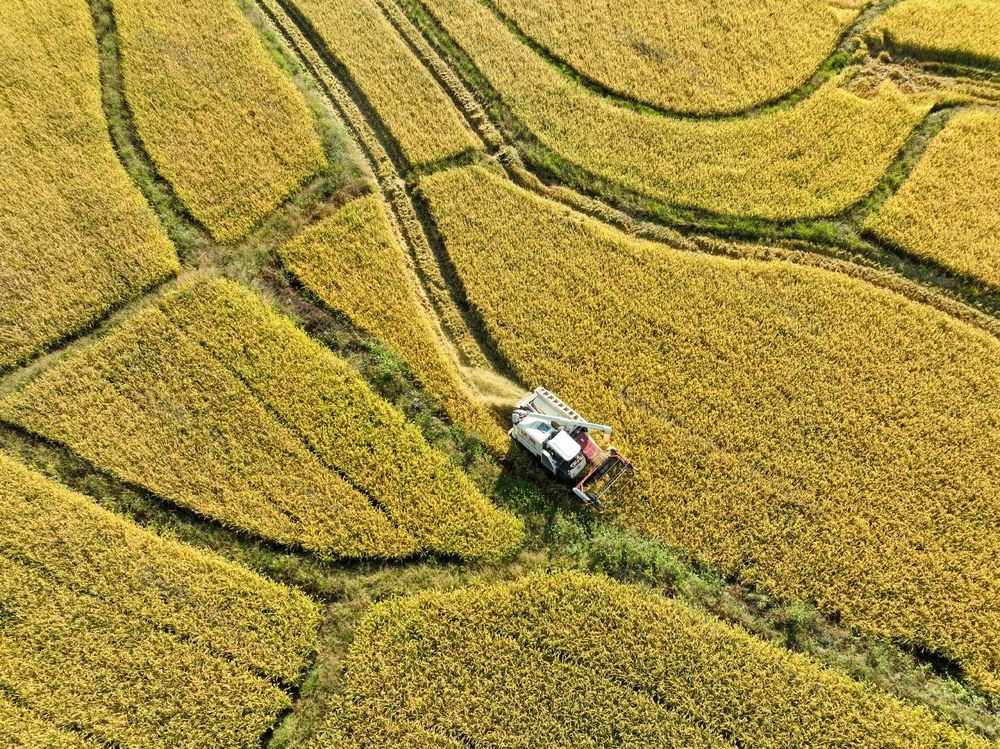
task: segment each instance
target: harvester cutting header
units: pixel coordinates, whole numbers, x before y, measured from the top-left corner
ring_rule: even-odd
[[[606,509],[603,500],[611,489],[636,473],[634,466],[613,447],[603,450],[590,436],[591,430],[610,435],[611,426],[587,422],[575,411],[545,388],[538,387],[518,403],[511,415],[512,425],[509,435],[539,459],[542,464],[558,478],[573,485],[573,494],[587,505],[592,505],[601,510]]]

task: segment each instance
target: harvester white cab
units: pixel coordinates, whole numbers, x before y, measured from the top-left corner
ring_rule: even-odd
[[[635,473],[635,467],[614,448],[602,449],[590,435],[591,431],[611,434],[611,427],[586,421],[575,411],[545,388],[538,387],[519,402],[512,412],[512,426],[508,434],[536,457],[555,477],[571,485],[574,495],[585,504],[604,510],[604,499],[610,490]]]

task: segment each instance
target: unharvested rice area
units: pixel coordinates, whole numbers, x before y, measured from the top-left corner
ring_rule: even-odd
[[[0,167],[0,315],[0,369],[20,363],[63,338],[88,326],[110,309],[178,271],[177,255],[153,212],[130,181],[112,149],[102,109],[98,73],[97,43],[87,5],[75,0],[0,0]]]
[[[893,6],[867,29],[866,37],[878,45],[888,44],[903,51],[924,57],[974,65],[985,65],[993,67],[1000,65],[1000,4],[994,0],[905,0]]]
[[[423,0],[424,4],[471,59],[517,118],[543,145],[569,162],[625,188],[675,206],[702,209],[721,214],[769,219],[806,218],[837,214],[871,191],[929,108],[929,102],[914,103],[891,82],[883,83],[865,99],[843,88],[844,74],[836,77],[798,105],[755,117],[718,121],[677,119],[627,109],[591,92],[564,76],[522,43],[478,0]]]
[[[800,0],[747,3],[743,0],[656,0],[640,3],[624,0],[493,0],[495,6],[529,37],[580,73],[622,96],[676,112],[703,115],[738,112],[781,97],[806,82],[833,51],[840,36],[864,4],[864,0]]]
[[[0,454],[0,536],[4,541],[0,555],[33,567],[51,581],[111,602],[126,614],[153,622],[209,651],[286,682],[295,682],[314,646],[318,612],[306,596],[270,582],[242,568],[145,531],[99,507],[85,497],[67,489]]]
[[[997,441],[1000,430],[1000,341],[934,309],[856,279],[792,263],[726,259],[685,253],[625,235],[523,190],[479,167],[430,176],[419,183],[472,305],[521,381],[547,386],[595,421],[615,425],[615,441],[640,469],[637,479],[612,507],[619,520],[787,598],[811,599],[848,622],[897,641],[917,643],[961,661],[969,677],[988,688],[1000,687],[1000,617],[996,571],[1000,566]],[[531,288],[531,305],[510,304],[509,289]]]
[[[931,144],[908,179],[881,209],[866,220],[865,229],[893,245],[911,253],[931,259],[957,272],[980,279],[996,287],[1000,287],[1000,110],[964,110],[950,120],[944,129]]]
[[[315,641],[318,610],[305,596],[265,580],[237,566],[151,534],[95,506],[91,501],[32,471],[9,457],[0,456],[0,532],[5,540],[0,553],[0,735],[5,746],[56,747],[114,746],[216,749],[259,746],[261,736],[290,703],[288,695],[247,667],[265,670],[267,676],[297,680]]]
[[[382,716],[395,738],[401,731],[412,736],[411,747],[489,746],[510,749],[601,747],[712,747],[825,747],[887,749],[987,748],[989,743],[960,734],[921,711],[818,666],[806,658],[762,642],[680,602],[600,578],[566,573],[552,576],[531,576],[510,584],[446,594],[426,593],[377,605],[362,622],[352,643],[344,682],[345,702],[328,720],[342,736],[356,731],[366,738],[373,724],[357,725],[357,711]],[[318,749],[342,745],[321,740],[313,745]],[[377,742],[360,740],[352,746],[373,747]]]
[[[16,749],[35,749],[40,746],[49,749],[98,749],[99,745],[84,738],[79,734],[56,727],[49,721],[15,704],[0,694],[0,740],[5,741],[4,745]]]
[[[239,240],[304,181],[325,165],[325,157],[304,98],[276,65],[233,0],[114,0],[114,9],[120,41],[125,92],[140,137],[160,172],[170,183],[196,219],[220,242]]]

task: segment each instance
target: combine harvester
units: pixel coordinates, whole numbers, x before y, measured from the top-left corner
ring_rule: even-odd
[[[518,403],[511,415],[512,425],[509,435],[539,459],[543,466],[559,479],[573,485],[573,494],[586,505],[591,505],[602,511],[606,508],[603,499],[612,488],[636,473],[633,465],[612,447],[604,451],[589,435],[591,430],[610,435],[611,426],[587,422],[575,411],[545,388],[538,387]]]

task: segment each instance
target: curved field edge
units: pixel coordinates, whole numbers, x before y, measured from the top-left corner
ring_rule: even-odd
[[[303,96],[277,67],[235,2],[226,2],[217,13],[204,3],[149,4],[146,0],[112,0],[126,98],[138,132],[159,173],[170,183],[178,196],[218,242],[231,242],[243,238],[288,196],[327,164]]]
[[[884,241],[913,254],[927,257],[955,271],[978,279],[996,288],[1000,288],[1000,225],[996,208],[1000,201],[1000,156],[1000,110],[982,109],[966,109],[951,119],[929,147],[910,177],[886,203],[865,221],[865,229]]]
[[[4,305],[0,321],[0,369],[9,369],[89,328],[118,307],[179,271],[177,255],[154,214],[117,161],[108,135],[101,106],[96,39],[86,6],[52,0],[29,6],[7,2],[0,67],[4,74],[4,103],[0,110],[4,172],[7,176],[0,191],[5,207],[0,243],[0,260]]]
[[[753,118],[723,122],[672,120],[617,107],[564,79],[516,39],[476,0],[431,0],[419,7],[429,10],[476,66],[471,83],[481,94],[483,81],[492,90],[486,97],[504,111],[515,138],[525,135],[559,157],[554,163],[556,173],[563,172],[563,160],[618,186],[684,210],[702,210],[724,215],[783,220],[835,215],[871,192],[910,134],[931,108],[930,101],[915,103],[889,82],[876,88],[866,100],[842,88],[843,74],[794,107]],[[650,162],[647,153],[660,153],[660,158]],[[862,116],[867,126],[859,127],[857,118]]]
[[[667,116],[714,119],[745,116],[796,103],[814,92],[823,82],[843,68],[857,47],[856,36],[879,14],[886,3],[863,2],[838,6],[821,2],[800,2],[783,8],[782,26],[766,22],[767,29],[750,28],[759,14],[767,16],[767,8],[752,7],[711,8],[701,11],[677,2],[680,7],[655,9],[635,6],[605,7],[608,17],[600,17],[600,11],[577,6],[562,14],[544,3],[529,8],[516,0],[480,0],[520,39],[557,70],[594,93],[627,107]],[[776,60],[772,48],[755,50],[762,59],[750,60],[757,44],[767,45],[767,33],[796,46],[819,42],[821,55],[811,49],[793,62]],[[732,54],[723,62],[697,58],[711,48],[712,56],[725,55],[731,48],[743,46],[746,60],[736,53],[736,70],[727,70]],[[654,20],[640,17],[647,13],[670,15],[673,23],[664,29],[671,39],[648,38],[658,32]],[[826,13],[825,27],[805,22],[805,17]],[[800,23],[809,39],[804,41],[786,24]],[[598,28],[607,44],[593,44]],[[567,13],[579,12],[580,29],[574,16],[567,24]],[[678,55],[678,46],[691,45]],[[775,76],[773,68],[782,68]]]
[[[375,605],[356,631],[347,659],[342,698],[335,702],[327,727],[308,746],[323,749],[345,739],[357,747],[376,746],[388,736],[407,738],[416,746],[459,746],[480,745],[573,747],[582,745],[726,747],[763,745],[814,746],[986,747],[990,745],[935,721],[927,714],[755,638],[679,601],[597,577],[564,573],[530,575],[510,583],[444,593],[424,593]]]
[[[478,168],[426,177],[420,184],[471,302],[500,351],[523,382],[544,382],[600,420],[621,425],[619,441],[641,464],[636,491],[623,498],[616,512],[620,520],[783,595],[819,601],[821,607],[891,639],[922,643],[963,662],[973,682],[994,685],[997,656],[990,634],[999,624],[976,601],[989,600],[989,570],[997,539],[980,526],[989,514],[991,420],[998,417],[988,406],[998,372],[982,363],[996,360],[997,338],[862,281],[803,266],[693,256],[628,238],[529,194]],[[527,316],[500,304],[497,287],[526,285],[539,290],[536,308]],[[558,348],[539,349],[540,324],[559,318]],[[591,267],[607,254],[615,258],[613,281],[595,285],[607,271]],[[942,470],[965,489],[945,491]],[[920,504],[906,486],[928,487]],[[597,301],[618,311],[603,321]],[[843,514],[851,508],[864,516],[862,524]],[[893,373],[897,365],[909,371],[901,384]],[[826,569],[828,574],[806,579],[809,569]],[[574,245],[571,255],[557,255],[567,241]],[[939,403],[942,397],[955,403],[952,412]],[[649,288],[651,273],[663,287]],[[504,256],[504,268],[491,265]]]

